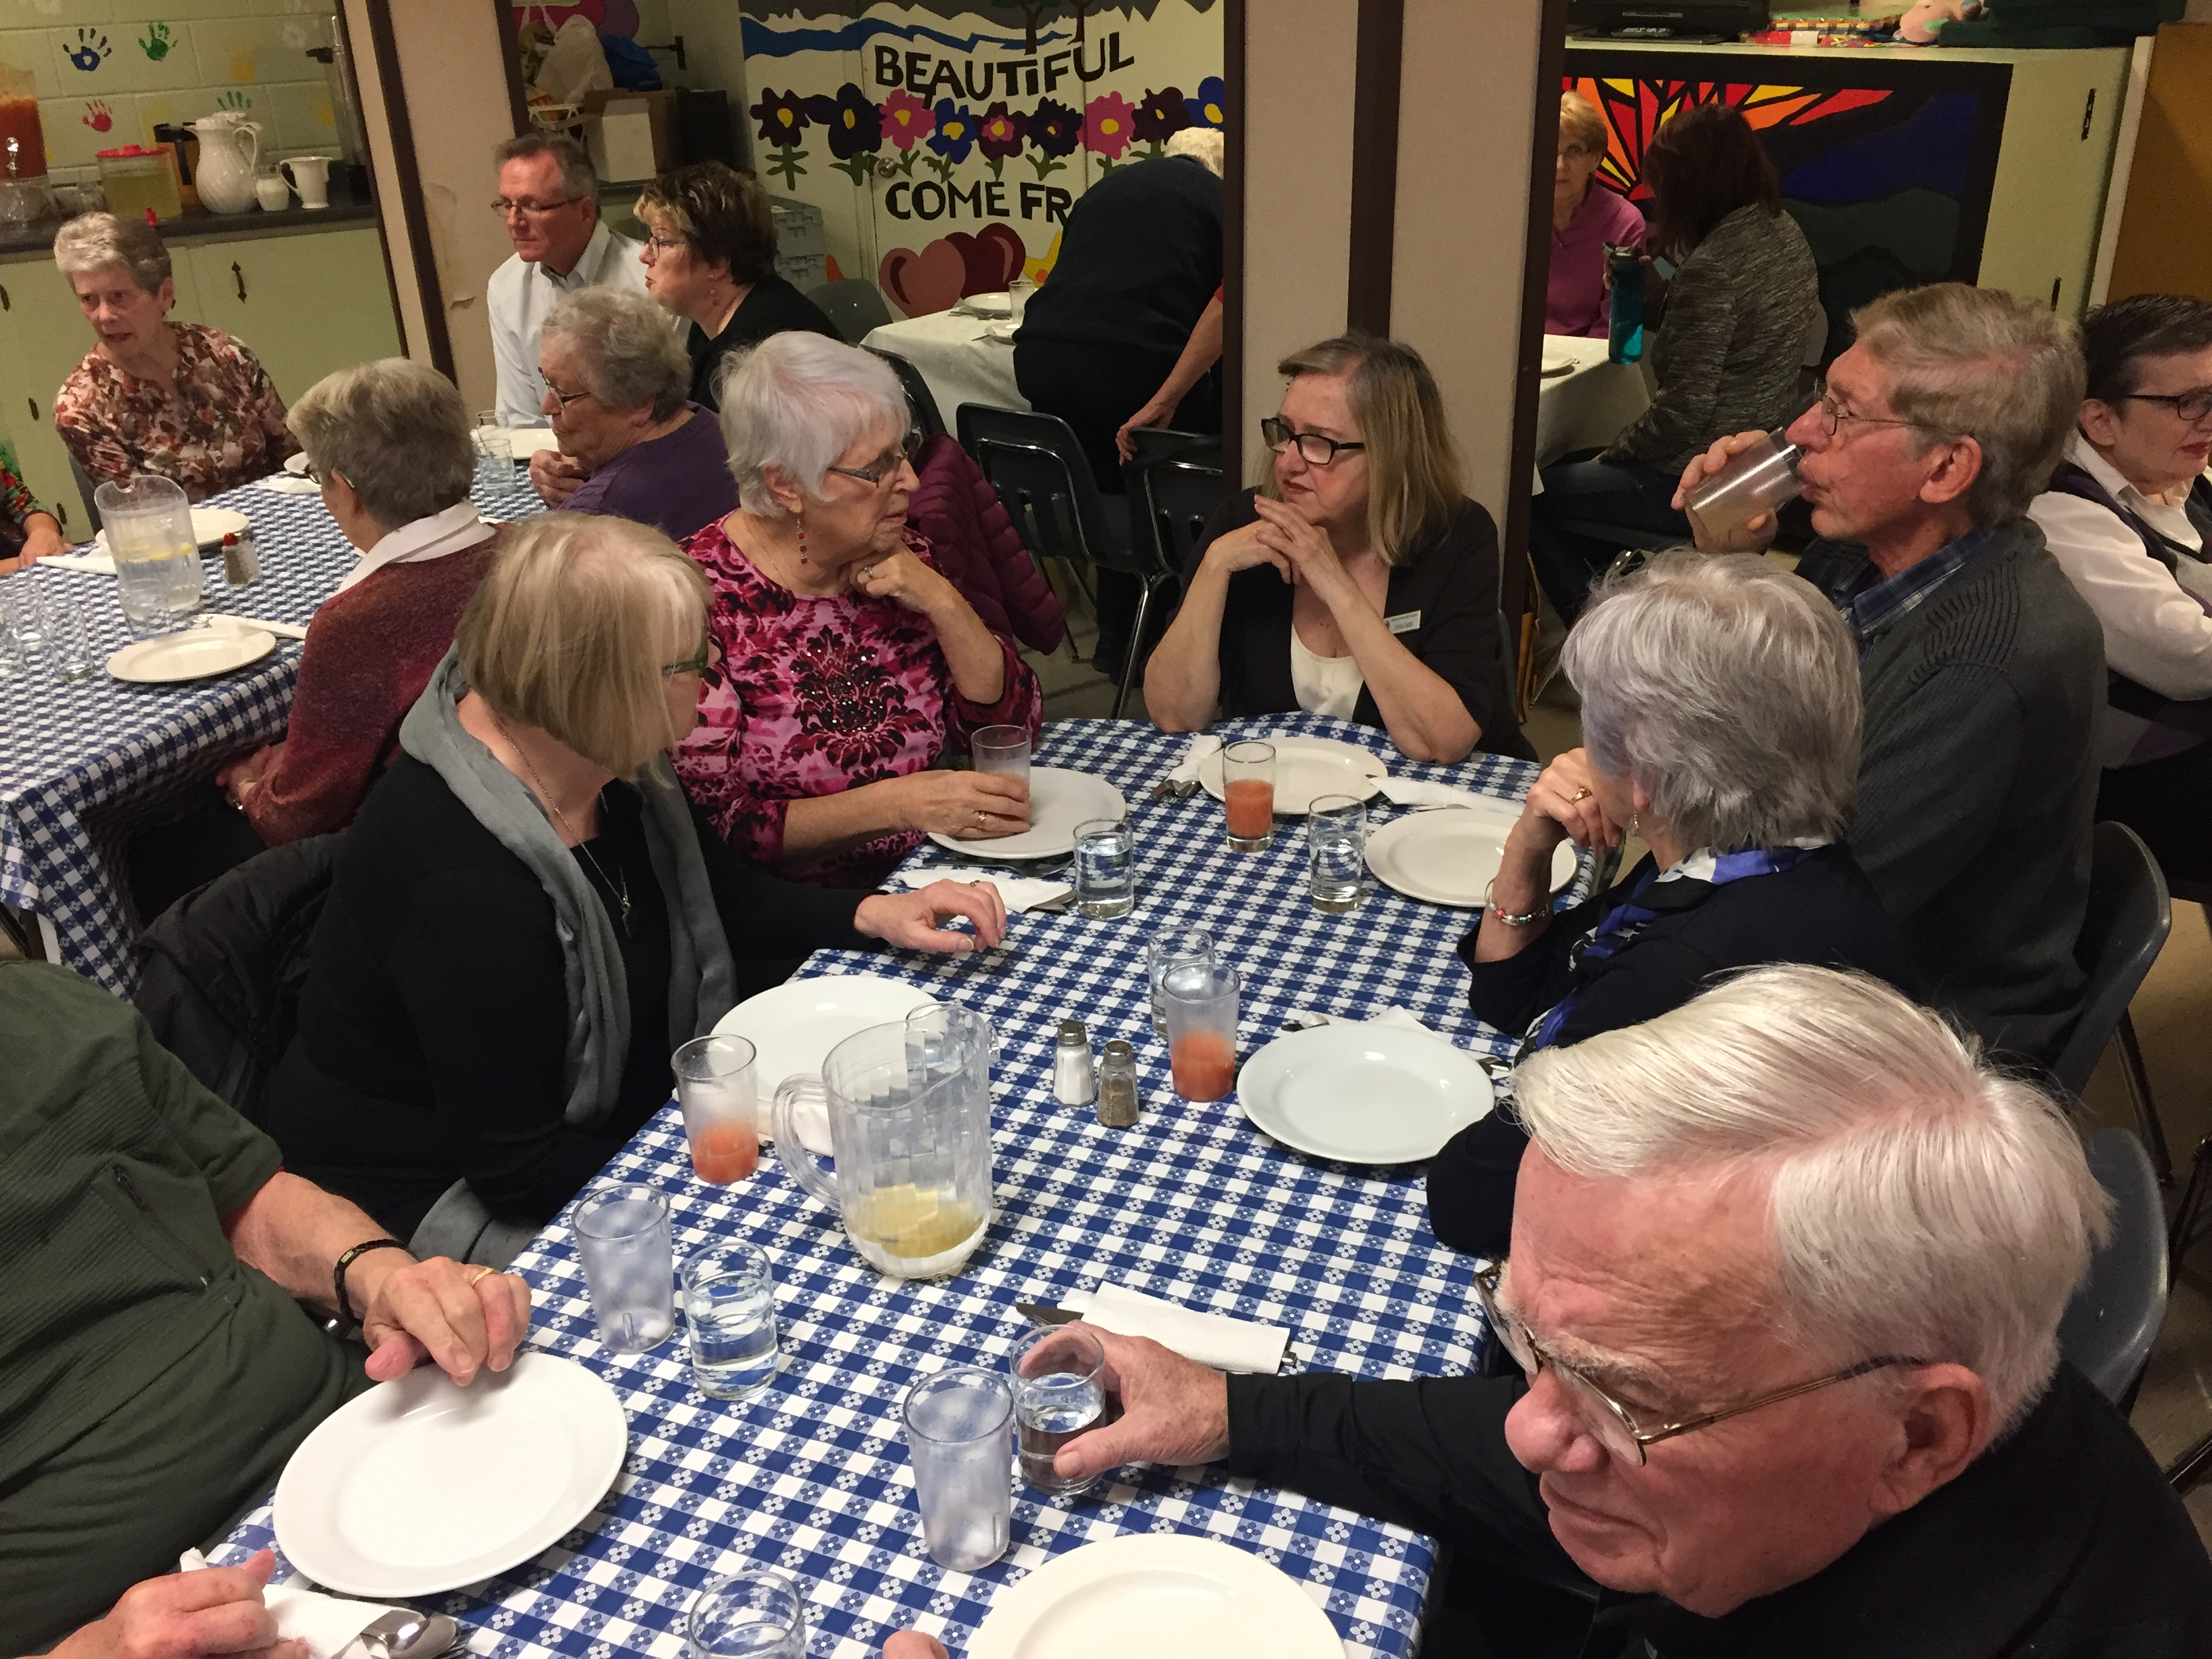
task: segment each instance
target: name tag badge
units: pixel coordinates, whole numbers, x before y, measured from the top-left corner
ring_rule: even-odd
[[[1422,611],[1416,610],[1384,617],[1386,626],[1393,635],[1403,635],[1418,629],[1421,626]]]

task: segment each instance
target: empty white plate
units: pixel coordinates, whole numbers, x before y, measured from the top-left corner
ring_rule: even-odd
[[[1345,1647],[1328,1616],[1303,1586],[1258,1556],[1216,1540],[1171,1533],[1115,1536],[1053,1558],[1018,1583],[998,1593],[968,1650],[969,1659],[1088,1659],[1126,1652],[1152,1659],[1216,1659],[1231,1654],[1266,1655],[1268,1659],[1343,1659]]]
[[[1089,774],[1055,767],[1032,765],[1030,775],[1031,828],[1021,834],[985,840],[965,840],[933,831],[928,838],[941,847],[977,861],[1024,860],[1063,855],[1073,851],[1075,828],[1086,820],[1122,817],[1127,806],[1119,791],[1107,781]]]
[[[305,452],[297,452],[287,457],[283,465],[285,471],[294,476],[304,478],[307,475],[308,462]]]
[[[219,547],[224,534],[244,534],[251,529],[250,520],[245,514],[228,508],[195,507],[190,509],[196,543],[202,548]],[[95,532],[94,540],[103,553],[109,550],[107,539],[103,529]]]
[[[475,1583],[526,1562],[555,1543],[595,1507],[619,1471],[627,1445],[627,1422],[615,1392],[603,1379],[569,1359],[526,1350],[506,1373],[483,1372],[464,1389],[432,1364],[372,1389],[325,1419],[292,1455],[276,1487],[273,1520],[277,1543],[294,1565],[320,1585],[345,1594],[386,1600],[428,1595]]]
[[[1399,1026],[1335,1022],[1279,1036],[1246,1062],[1237,1080],[1237,1098],[1244,1116],[1269,1136],[1301,1152],[1340,1162],[1380,1166],[1422,1161],[1434,1157],[1455,1133],[1486,1115],[1492,1104],[1492,1080],[1469,1054],[1433,1033]]]
[[[1255,740],[1270,743],[1275,749],[1274,811],[1277,816],[1304,816],[1314,800],[1324,795],[1340,794],[1364,800],[1376,795],[1389,769],[1383,758],[1358,745],[1331,739],[1300,736],[1269,735]],[[1217,800],[1222,799],[1223,763],[1218,750],[1199,763],[1199,776],[1203,786]]]
[[[115,680],[161,684],[222,675],[253,663],[275,650],[275,637],[264,629],[253,626],[191,627],[124,647],[108,658],[106,669]]]
[[[1504,842],[1519,815],[1519,808],[1502,804],[1498,809],[1451,808],[1415,811],[1370,831],[1365,850],[1366,865],[1378,879],[1399,892],[1424,902],[1452,908],[1479,908],[1502,860]],[[1571,842],[1561,842],[1552,860],[1552,890],[1557,892],[1572,882],[1577,866],[1578,849]]]
[[[823,976],[788,981],[745,1000],[724,1015],[713,1030],[715,1035],[736,1035],[751,1042],[756,1050],[756,1085],[765,1133],[768,1109],[780,1083],[794,1075],[819,1075],[830,1050],[846,1038],[870,1027],[902,1020],[916,1008],[933,1006],[935,999],[915,985],[890,978],[858,975]],[[802,1103],[794,1118],[801,1142],[814,1152],[827,1157],[834,1152],[826,1112],[818,1105]]]

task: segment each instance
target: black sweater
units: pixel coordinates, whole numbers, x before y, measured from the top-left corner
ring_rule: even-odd
[[[1019,332],[1020,347],[1078,346],[1109,349],[1173,363],[1183,349],[1192,329],[1223,282],[1223,182],[1194,158],[1176,155],[1120,165],[1083,191],[1069,213],[1050,276],[1029,300]]]
[[[1479,750],[1528,759],[1535,757],[1516,717],[1498,620],[1499,547],[1495,525],[1481,505],[1468,500],[1442,538],[1389,573],[1384,617],[1418,617],[1418,622],[1396,636],[1416,659],[1449,684],[1480,727]],[[1231,718],[1297,710],[1291,677],[1290,647],[1295,588],[1272,566],[1261,565],[1237,573],[1230,578],[1218,646],[1220,716]],[[1182,577],[1187,588],[1213,539],[1257,520],[1254,489],[1225,500],[1209,519],[1187,561]],[[1384,724],[1371,690],[1363,687],[1353,716],[1356,722],[1380,729]]]
[[[347,838],[314,938],[296,1036],[270,1085],[269,1125],[290,1170],[359,1203],[398,1237],[407,1238],[439,1194],[462,1176],[499,1218],[542,1224],[670,1098],[669,928],[634,791],[617,784],[606,790],[601,833],[586,846],[606,883],[578,850],[579,862],[613,919],[617,912],[606,884],[627,885],[633,912],[624,949],[632,1034],[616,1105],[597,1127],[580,1130],[563,1120],[567,996],[551,902],[530,869],[465,808],[433,769],[404,755],[376,785]],[[710,830],[698,838],[732,950],[738,956],[787,956],[801,949],[865,946],[850,923],[862,894],[789,884],[738,860]]]
[[[1655,860],[1647,856],[1615,887],[1557,915],[1543,936],[1513,957],[1486,963],[1475,960],[1476,943],[1487,916],[1458,947],[1469,971],[1468,1006],[1487,1024],[1516,1035],[1571,992],[1577,999],[1553,1044],[1568,1045],[1598,1033],[1644,1023],[1680,1006],[1727,970],[1782,963],[1855,969],[1875,975],[1911,994],[1914,988],[1902,947],[1875,890],[1843,846],[1829,846],[1784,871],[1707,888],[1696,903],[1654,916],[1628,945],[1607,957],[1575,960],[1573,948],[1626,897]],[[1437,1238],[1450,1247],[1494,1257],[1507,1253],[1517,1170],[1528,1136],[1502,1108],[1455,1134],[1432,1163],[1426,1184],[1430,1220]]]
[[[757,281],[720,333],[710,338],[696,322],[689,324],[686,343],[693,368],[690,400],[710,410],[718,410],[717,383],[724,361],[733,352],[740,352],[775,333],[807,331],[842,341],[842,336],[822,309],[781,276],[772,272]]]

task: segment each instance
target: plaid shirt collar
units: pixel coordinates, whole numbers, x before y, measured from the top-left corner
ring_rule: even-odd
[[[1994,526],[1983,524],[1892,577],[1883,578],[1870,560],[1853,579],[1830,594],[1863,650],[1883,630],[1927,600],[1978,553],[1993,533]]]

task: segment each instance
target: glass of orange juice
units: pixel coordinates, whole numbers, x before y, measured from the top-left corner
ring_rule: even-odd
[[[1235,967],[1217,962],[1181,963],[1168,969],[1162,984],[1173,1087],[1187,1101],[1204,1103],[1222,1099],[1235,1085],[1241,976]]]
[[[1273,744],[1263,741],[1247,740],[1226,744],[1222,750],[1224,797],[1228,841],[1232,848],[1242,851],[1265,850],[1273,844],[1275,753]]]
[[[757,1166],[759,1139],[754,1047],[747,1039],[734,1036],[709,1036],[690,1040],[677,1050],[672,1060],[694,1174],[705,1183],[726,1184],[749,1177]]]

